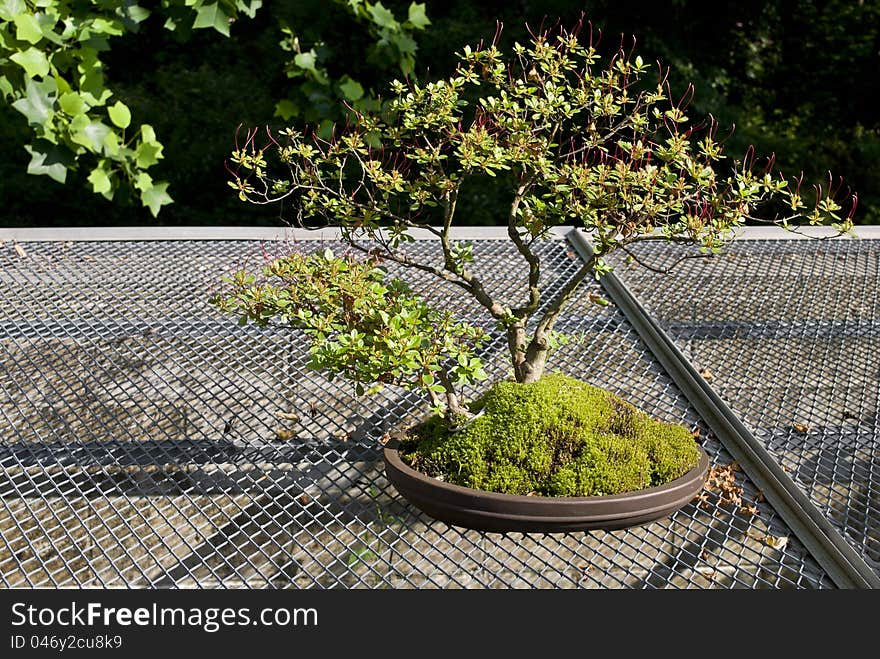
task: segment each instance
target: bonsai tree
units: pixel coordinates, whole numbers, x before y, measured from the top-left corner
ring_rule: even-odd
[[[802,218],[812,224],[831,222],[841,233],[850,230],[855,197],[847,214],[835,198],[840,186],[816,187],[810,194],[775,170],[773,157],[759,163],[752,150],[737,162],[727,158],[713,118],[694,124],[685,112],[694,89],[673,96],[664,68],[655,69],[623,45],[609,58],[601,57],[592,26],[581,22],[572,29],[543,30],[505,53],[498,46],[500,29],[491,43],[462,49],[452,76],[426,83],[394,81],[383,111],[369,112],[349,108],[353,119],[328,140],[291,128],[259,141],[255,130],[233,151],[230,184],[243,200],[259,204],[286,203],[304,221],[338,225],[350,254],[292,254],[268,264],[260,275],[239,271],[228,279],[229,288],[212,300],[221,309],[262,325],[275,317],[304,331],[311,341],[312,366],[354,381],[358,390],[390,384],[419,389],[431,399],[445,432],[461,430],[485,403],[470,405],[462,397],[462,387],[486,376],[476,350],[488,333],[426,303],[399,280],[387,281],[383,265],[390,261],[454,285],[477,302],[505,335],[515,383],[536,384],[544,374],[548,353],[558,340],[553,326],[584,280],[609,271],[608,255],[643,241],[662,240],[694,246],[696,254],[718,252],[749,219],[786,226]],[[478,274],[471,245],[451,238],[462,188],[490,176],[509,186],[509,206],[497,209],[510,241],[528,268],[517,307],[495,297]],[[541,289],[542,260],[536,246],[555,227],[571,224],[589,231],[595,254],[547,305]],[[406,249],[414,227],[436,238],[440,260],[423,259]]]

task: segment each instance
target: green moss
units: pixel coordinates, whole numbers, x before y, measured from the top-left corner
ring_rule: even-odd
[[[472,405],[472,410],[485,412],[459,433],[449,433],[441,419],[433,417],[410,432],[401,449],[401,457],[413,467],[447,482],[477,489],[521,495],[534,494],[546,496],[585,496],[614,494],[663,484],[681,476],[698,464],[699,452],[691,433],[684,427],[657,421],[609,392],[569,377],[555,374],[545,376],[534,384],[498,383]]]

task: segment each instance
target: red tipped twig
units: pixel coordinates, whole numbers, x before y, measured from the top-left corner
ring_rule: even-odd
[[[744,156],[743,161],[743,173],[750,172],[754,164],[755,152],[754,145],[749,145]]]
[[[689,83],[685,91],[675,106],[679,111],[683,111],[689,106],[693,99],[695,94],[695,88],[693,84]]]
[[[858,194],[856,193],[851,194],[852,203],[851,207],[847,215],[847,220],[852,220],[857,208],[858,204]]]
[[[496,20],[496,29],[491,44],[493,47],[497,47],[503,30],[503,22],[499,20]]]

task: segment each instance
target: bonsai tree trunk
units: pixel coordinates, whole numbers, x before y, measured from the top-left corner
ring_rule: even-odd
[[[545,333],[540,336],[536,334],[534,338],[527,343],[527,336],[523,321],[519,321],[508,327],[507,332],[508,343],[513,365],[515,378],[518,383],[531,383],[537,381],[544,372],[548,350],[548,341]]]
[[[549,350],[545,339],[536,337],[528,346],[522,368],[522,376],[518,381],[522,383],[532,383],[536,381],[543,375]]]
[[[586,277],[593,270],[593,258],[583,263],[580,268],[542,315],[530,340],[527,338],[526,325],[530,314],[510,324],[507,329],[508,345],[514,368],[514,374],[517,382],[526,384],[536,382],[544,373],[550,348],[550,338],[556,322],[561,312],[571,300]],[[540,301],[539,295],[533,292],[528,306],[537,309]],[[540,263],[535,264],[535,270],[539,273]]]
[[[445,396],[446,418],[447,422],[451,425],[456,425],[473,416],[469,410],[462,403],[455,389],[448,372],[444,371],[440,371],[439,376],[446,390]]]

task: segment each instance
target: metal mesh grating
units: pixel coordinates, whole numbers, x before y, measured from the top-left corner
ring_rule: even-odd
[[[0,578],[6,587],[357,587],[494,588],[667,587],[826,588],[834,586],[742,473],[737,476],[747,501],[756,503],[759,515],[750,515],[712,495],[702,505],[689,504],[670,519],[633,530],[559,535],[488,534],[449,527],[426,517],[407,504],[384,479],[377,439],[386,429],[424,413],[425,407],[410,393],[389,389],[372,398],[355,398],[351,388],[307,370],[303,341],[285,328],[241,329],[204,303],[214,281],[246,256],[258,262],[261,247],[253,242],[22,243],[24,258],[7,245],[0,249],[0,470]],[[653,415],[700,428],[705,447],[717,465],[732,460],[712,437],[618,311],[589,304],[586,290],[558,325],[576,338],[554,356],[551,366],[618,392]],[[504,298],[522,266],[505,241],[477,240],[474,247],[486,281]],[[580,262],[565,242],[556,240],[542,245],[547,296],[575,272]],[[467,300],[429,280],[409,278],[415,288],[477,322],[487,322]],[[503,340],[499,336],[485,349],[493,377],[504,375]],[[411,248],[424,253],[433,247],[418,242]],[[298,246],[306,251],[320,247],[311,241]]]
[[[658,275],[633,263],[620,265],[618,274],[721,396],[869,564],[880,574],[880,464],[878,456],[880,385],[880,240],[739,240],[723,256],[680,264],[670,275]],[[642,262],[663,268],[682,255],[676,247],[640,246],[636,254]]]

